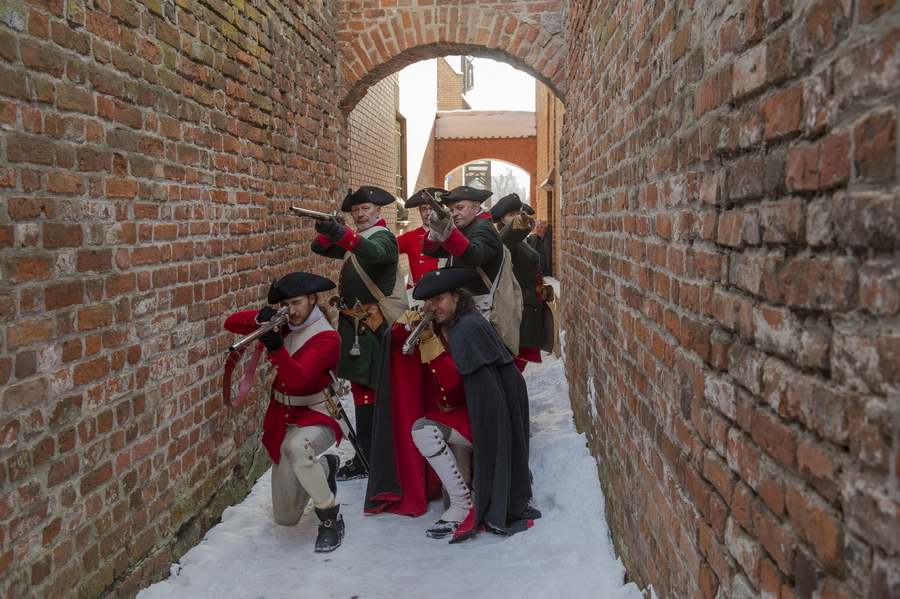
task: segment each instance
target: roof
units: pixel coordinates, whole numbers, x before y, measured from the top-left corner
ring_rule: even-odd
[[[530,111],[483,110],[457,110],[436,112],[435,139],[468,139],[491,138],[519,138],[536,136],[536,120],[535,113]]]

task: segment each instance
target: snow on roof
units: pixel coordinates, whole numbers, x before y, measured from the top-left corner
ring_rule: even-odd
[[[436,139],[516,138],[536,136],[536,121],[535,112],[529,111],[492,110],[456,110],[437,112],[435,135]]]

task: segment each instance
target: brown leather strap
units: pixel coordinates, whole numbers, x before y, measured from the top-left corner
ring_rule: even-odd
[[[382,312],[379,305],[376,303],[374,304],[365,304],[360,306],[366,311],[363,313],[356,312],[352,309],[341,310],[341,313],[345,316],[353,323],[358,316],[360,321],[367,325],[373,332],[377,331],[384,319]]]

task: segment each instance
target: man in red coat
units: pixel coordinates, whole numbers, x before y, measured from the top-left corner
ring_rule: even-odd
[[[528,395],[523,377],[513,364],[512,357],[488,321],[478,313],[472,295],[465,289],[481,276],[469,267],[445,267],[425,274],[414,290],[413,298],[427,301],[422,309],[433,314],[433,321],[419,337],[412,354],[401,354],[399,347],[415,324],[398,321],[392,328],[392,339],[383,346],[382,375],[379,379],[379,392],[387,395],[376,414],[375,433],[376,445],[364,511],[422,515],[435,490],[432,478],[435,473],[446,490],[450,506],[426,533],[431,539],[452,536],[451,543],[467,539],[481,527],[506,536],[526,529],[541,513],[530,506],[529,437]]]
[[[430,231],[428,224],[428,218],[432,211],[431,205],[426,202],[425,197],[426,192],[435,198],[437,193],[444,194],[448,192],[443,189],[429,187],[418,191],[405,202],[405,208],[410,209],[417,206],[423,225],[397,237],[400,254],[405,254],[408,259],[411,283],[407,288],[415,286],[424,274],[437,268],[439,259],[422,254],[423,240]]]
[[[316,304],[319,294],[334,288],[335,284],[323,277],[311,273],[295,272],[272,282],[267,299],[269,304],[278,304],[287,308],[288,324],[261,336],[260,341],[267,349],[267,357],[277,371],[264,421],[263,444],[274,463],[272,473],[272,495],[274,519],[277,524],[291,526],[299,521],[310,499],[320,521],[315,552],[329,552],[340,546],[344,535],[344,524],[336,498],[335,476],[341,460],[334,454],[322,454],[343,436],[340,425],[329,413],[323,391],[331,380],[329,371],[334,369],[340,355],[340,339]],[[224,326],[228,331],[242,335],[254,332],[261,324],[271,320],[277,311],[268,305],[259,310],[240,311],[228,317]]]

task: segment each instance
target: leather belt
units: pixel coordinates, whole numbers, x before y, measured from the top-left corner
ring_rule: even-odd
[[[286,395],[277,391],[273,391],[274,397],[278,402],[288,406],[311,406],[325,401],[325,396],[323,392],[301,396]]]

